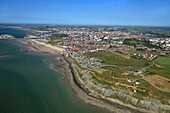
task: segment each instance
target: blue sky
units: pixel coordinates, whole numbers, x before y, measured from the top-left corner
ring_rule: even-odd
[[[52,24],[67,24],[96,25],[136,25],[159,26],[170,26],[170,0],[0,0],[0,23],[29,23]]]

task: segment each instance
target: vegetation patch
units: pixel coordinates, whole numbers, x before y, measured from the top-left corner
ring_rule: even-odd
[[[103,74],[105,72],[109,70],[102,68],[96,68],[94,71],[98,72],[99,74]]]
[[[126,45],[128,45],[136,47],[142,46],[152,48],[156,48],[159,49],[157,48],[161,49],[161,47],[156,45],[154,45],[149,41],[145,40],[131,39],[125,39],[123,43]]]
[[[135,98],[143,100],[145,98],[152,99],[157,99],[166,104],[169,103],[170,99],[170,81],[169,77],[170,73],[169,57],[165,56],[159,56],[158,54],[155,54],[151,52],[134,50],[135,51],[128,51],[120,53],[107,51],[102,51],[90,52],[83,54],[88,58],[96,58],[100,60],[105,66],[99,68],[95,68],[91,70],[89,70],[89,74],[93,76],[93,79],[97,81],[97,83],[108,84],[109,84],[109,87],[114,89],[118,89],[121,91],[120,92],[124,90],[131,92],[131,93]],[[158,55],[156,59],[150,60],[142,58],[143,53],[144,54],[148,54],[149,56],[153,55]],[[132,57],[134,54],[141,55],[140,59]]]
[[[157,75],[152,75],[154,76],[149,76],[144,79],[149,82],[151,85],[160,90],[166,92],[170,92],[170,83],[169,82],[170,80],[164,77]]]
[[[170,57],[161,57],[163,56],[159,57],[156,59],[154,60],[156,61],[154,61],[156,65],[151,67],[147,68],[147,71],[150,72],[154,73],[155,75],[159,75],[167,78],[170,79]]]

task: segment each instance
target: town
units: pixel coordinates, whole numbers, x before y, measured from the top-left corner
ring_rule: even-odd
[[[55,27],[51,26],[47,26],[43,27],[30,27],[26,29],[32,28],[33,30],[34,31],[32,35],[28,35],[24,38],[29,38],[38,39],[43,42],[52,44],[52,45],[61,47],[66,49],[67,53],[67,54],[71,55],[82,54],[86,52],[101,50],[106,50],[124,52],[130,50],[136,50],[153,51],[157,52],[161,54],[169,54],[170,50],[170,30],[166,30],[157,28],[142,28],[116,27],[108,27],[90,26],[92,27],[84,26],[76,26],[78,27],[70,26],[72,27],[66,26]]]

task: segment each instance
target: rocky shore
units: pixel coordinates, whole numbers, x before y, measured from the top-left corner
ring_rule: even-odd
[[[48,55],[50,54],[54,56],[57,63],[56,67],[55,68],[61,72],[65,74],[65,77],[68,81],[70,85],[70,86],[78,97],[83,101],[88,104],[90,104],[96,107],[98,107],[107,110],[108,112],[119,113],[146,113],[147,111],[143,109],[139,109],[127,104],[122,103],[117,100],[110,99],[106,98],[102,98],[101,96],[91,93],[85,86],[80,78],[79,74],[75,68],[74,64],[67,58],[63,57],[60,53],[61,52],[60,49],[49,46],[43,44],[33,40],[23,39],[18,39],[16,40],[26,45],[27,51],[31,52],[35,52],[35,54],[39,55],[39,53],[48,54]]]
[[[122,103],[121,103],[118,101],[114,100],[114,102],[112,99],[112,101],[108,99],[101,98],[100,96],[92,94],[84,85],[80,78],[79,79],[79,75],[76,69],[75,68],[74,64],[72,64],[70,60],[65,58],[62,58],[66,65],[65,67],[67,71],[67,72],[64,73],[68,76],[68,77],[71,88],[72,88],[78,97],[86,103],[93,105],[93,106],[100,107],[100,108],[108,110],[109,112],[118,113],[147,113],[147,111],[143,109],[139,109],[129,105]]]

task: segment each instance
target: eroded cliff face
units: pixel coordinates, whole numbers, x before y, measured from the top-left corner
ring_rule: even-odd
[[[122,109],[124,107],[128,107],[129,109],[133,109],[138,110],[142,112],[151,112],[155,113],[160,112],[166,113],[170,112],[170,105],[166,104],[163,104],[160,100],[148,98],[149,97],[144,97],[141,99],[139,99],[133,96],[134,91],[129,91],[125,89],[121,89],[108,86],[107,84],[103,84],[98,81],[95,80],[92,75],[91,75],[86,71],[79,69],[79,67],[74,64],[71,64],[71,69],[72,67],[75,79],[75,80],[80,86],[80,87],[90,95],[99,99],[105,100],[114,104],[115,103],[122,105]]]

